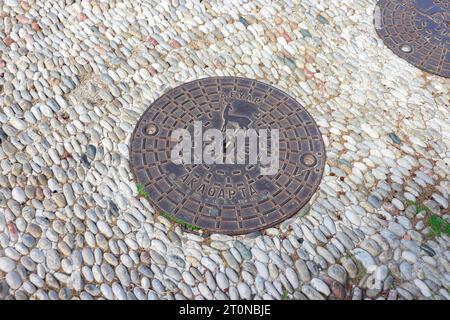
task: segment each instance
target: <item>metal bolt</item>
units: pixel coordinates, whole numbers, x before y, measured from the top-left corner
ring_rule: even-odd
[[[403,44],[400,48],[400,50],[406,53],[410,53],[412,52],[412,48],[411,46],[407,44]]]
[[[305,154],[302,159],[302,162],[307,166],[311,166],[315,164],[316,162],[316,158],[311,154]]]
[[[146,128],[146,133],[150,135],[152,135],[156,134],[157,130],[157,129],[156,125],[152,124],[149,124]]]

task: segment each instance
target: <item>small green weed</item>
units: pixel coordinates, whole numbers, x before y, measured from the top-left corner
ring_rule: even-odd
[[[418,205],[417,205],[416,209],[416,213],[419,213],[425,211],[425,212],[429,212],[430,210],[430,208],[424,205],[420,204]]]
[[[420,213],[421,212],[429,212],[430,210],[430,208],[422,204],[418,204],[416,201],[408,200],[407,199],[406,204],[410,206],[412,205],[416,206],[416,214]]]
[[[190,224],[170,214],[166,212],[161,212],[160,214],[169,220],[179,224],[183,226],[187,229],[192,231],[196,231],[201,230],[201,228],[195,225]]]
[[[450,236],[450,223],[441,217],[438,216],[433,214],[428,217],[426,221],[427,225],[430,226],[433,235],[435,236],[439,236],[443,233],[447,235],[448,236]]]
[[[136,183],[137,192],[140,197],[144,197],[147,198],[149,196],[147,192],[145,190],[143,185],[139,183],[137,185]]]
[[[282,295],[281,296],[281,300],[289,300],[289,298],[287,290],[284,290]]]
[[[431,240],[434,239],[435,236],[433,231],[430,231],[426,233],[425,236],[427,240]]]

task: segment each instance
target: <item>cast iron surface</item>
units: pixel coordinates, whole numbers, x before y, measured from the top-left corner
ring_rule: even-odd
[[[255,80],[233,77],[215,77],[202,79],[184,84],[169,91],[158,99],[145,111],[134,130],[130,143],[130,158],[132,171],[138,183],[142,184],[156,208],[196,226],[208,233],[243,234],[276,225],[295,214],[305,205],[317,189],[322,178],[325,161],[325,153],[324,144],[319,130],[311,115],[294,99],[277,88]],[[212,128],[223,130],[224,126],[237,125],[241,128],[266,129],[279,129],[279,171],[274,175],[260,175],[259,164],[207,164],[176,165],[170,160],[171,150],[176,142],[170,140],[172,129],[185,128],[193,135],[193,122],[202,120],[204,126],[203,131]]]
[[[376,6],[374,18],[375,27],[378,34],[384,42],[393,52],[413,65],[425,71],[445,77],[450,77],[450,0],[380,0]]]

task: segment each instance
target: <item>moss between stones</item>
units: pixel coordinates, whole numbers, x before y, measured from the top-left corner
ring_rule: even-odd
[[[193,231],[197,231],[202,229],[198,226],[191,224],[188,223],[183,220],[176,217],[166,212],[162,212],[164,211],[160,212],[161,215],[169,220],[179,224],[186,228],[187,229]]]
[[[143,185],[139,183],[137,184],[136,185],[137,192],[140,197],[143,197],[148,198],[149,195],[148,194],[145,190]]]

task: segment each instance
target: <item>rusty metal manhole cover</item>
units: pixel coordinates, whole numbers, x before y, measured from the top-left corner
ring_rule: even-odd
[[[374,19],[375,27],[378,34],[384,42],[394,53],[420,69],[432,73],[445,77],[450,77],[450,0],[380,0],[375,8]]]
[[[241,234],[273,226],[294,215],[307,203],[318,187],[322,177],[325,161],[325,148],[319,129],[310,114],[290,96],[275,87],[250,79],[231,77],[216,77],[198,80],[184,84],[169,91],[158,99],[144,112],[131,137],[130,150],[131,169],[137,181],[144,187],[149,199],[158,209],[190,224],[199,227],[207,233]],[[242,158],[240,163],[219,163],[207,164],[200,161],[195,162],[196,149],[195,138],[192,142],[192,164],[174,162],[172,158],[174,148],[181,140],[172,138],[176,129],[183,129],[193,137],[201,129],[204,135],[207,129],[214,129],[218,132],[235,132],[267,129],[266,150],[273,161],[250,163],[250,157]],[[274,155],[278,155],[278,171],[261,174],[264,167],[268,167],[276,162]],[[276,140],[271,132],[278,132],[278,152],[271,152]],[[245,140],[244,149],[248,156],[251,149],[249,140]],[[228,142],[225,138],[223,145],[224,157],[227,153]],[[229,154],[239,149],[235,143]],[[199,144],[205,149],[205,140]],[[259,143],[264,140],[259,136]]]

